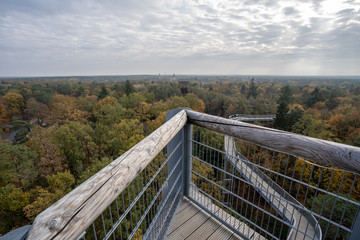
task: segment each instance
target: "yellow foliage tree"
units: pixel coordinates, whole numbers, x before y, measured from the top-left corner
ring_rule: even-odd
[[[61,172],[48,177],[47,180],[49,187],[45,189],[38,187],[32,191],[33,197],[35,197],[34,201],[23,208],[26,216],[29,220],[33,220],[39,213],[43,211],[51,205],[70,191],[72,186],[75,182],[75,177],[68,171],[64,171],[66,172]]]
[[[62,95],[58,94],[53,97],[50,103],[50,106],[51,114],[55,122],[60,121],[60,122],[64,122],[66,123],[72,121],[85,121],[85,120],[89,115],[89,113],[78,109],[76,105],[75,99],[74,97]]]
[[[24,99],[21,95],[17,93],[9,92],[2,98],[6,106],[10,119],[14,119],[12,118],[17,115],[22,113],[25,108],[25,104]]]
[[[5,106],[4,102],[1,98],[0,100],[0,124],[6,123],[10,122],[10,119],[8,115],[7,110]]]

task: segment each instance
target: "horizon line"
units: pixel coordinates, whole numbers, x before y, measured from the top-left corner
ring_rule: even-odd
[[[252,76],[257,77],[255,76],[262,77],[269,76],[269,77],[273,76],[274,77],[333,77],[331,78],[338,77],[351,77],[360,78],[360,75],[297,75],[275,74],[185,74],[179,74],[174,73],[170,74],[150,74],[143,73],[139,74],[110,74],[96,75],[98,74],[90,75],[44,75],[22,76],[0,76],[0,79],[7,79],[12,78],[10,79],[31,78],[58,78],[81,77],[115,77],[138,76],[172,76],[175,74],[175,76],[227,76],[231,77],[242,76]]]

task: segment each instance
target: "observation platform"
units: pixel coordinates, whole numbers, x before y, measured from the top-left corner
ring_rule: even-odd
[[[322,140],[264,127],[196,112],[189,109],[175,109],[167,113],[167,122],[143,140],[37,216],[31,227],[21,233],[17,239],[76,239],[126,239],[130,240],[151,239],[260,239],[303,239],[344,239],[355,240],[360,239],[360,198],[357,191],[360,174],[360,148]],[[0,240],[14,239],[11,232],[3,236]]]

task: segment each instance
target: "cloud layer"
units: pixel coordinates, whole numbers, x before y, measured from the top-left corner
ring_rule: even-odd
[[[292,1],[248,0],[244,1],[232,0],[221,1],[211,0],[190,1],[186,0],[131,0],[118,1],[114,0],[81,0],[77,1],[67,0],[1,0],[0,5],[0,76],[55,75],[88,75],[158,73],[219,74],[271,74],[294,75],[360,75],[360,0],[307,0]]]

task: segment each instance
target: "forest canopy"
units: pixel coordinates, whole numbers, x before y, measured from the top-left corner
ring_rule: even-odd
[[[181,107],[188,107],[194,110],[228,118],[231,114],[276,114],[274,127],[287,131],[360,147],[360,82],[352,79],[339,80],[329,79],[285,79],[242,77],[184,77],[178,80],[160,80],[145,76],[133,78],[129,77],[89,78],[46,78],[2,79],[0,86],[0,215],[0,235],[18,227],[31,223],[38,214],[133,146],[165,122],[165,115],[168,110]]]

